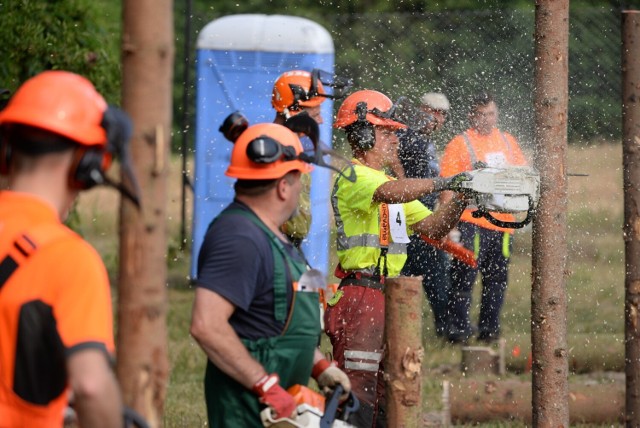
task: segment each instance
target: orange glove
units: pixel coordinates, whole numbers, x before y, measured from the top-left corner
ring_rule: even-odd
[[[252,390],[260,397],[260,401],[271,408],[274,419],[287,418],[291,418],[296,410],[297,405],[292,396],[283,389],[279,384],[279,376],[275,373],[266,375],[262,378],[253,386]]]

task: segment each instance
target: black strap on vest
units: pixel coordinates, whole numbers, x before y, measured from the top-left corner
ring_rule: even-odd
[[[16,259],[9,254],[4,257],[0,263],[0,290],[18,268],[20,265]],[[19,238],[14,241],[13,246],[26,260],[37,248],[36,244],[25,234],[22,234]]]
[[[22,260],[18,259],[10,254],[7,254],[0,262],[0,291],[6,283],[20,266],[30,258],[37,249],[42,247],[56,240],[73,232],[58,225],[52,224],[45,224],[36,227],[27,233],[19,233],[13,243],[13,248],[22,256]]]

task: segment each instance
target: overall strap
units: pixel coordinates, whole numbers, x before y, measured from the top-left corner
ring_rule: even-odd
[[[56,224],[44,224],[35,227],[27,232],[18,233],[8,254],[5,255],[0,262],[0,291],[16,270],[32,256],[37,250],[59,239],[72,234],[73,232],[63,226]]]
[[[285,322],[287,318],[287,294],[286,287],[290,285],[287,280],[287,272],[291,273],[291,268],[288,255],[283,244],[277,237],[253,212],[240,209],[230,209],[222,212],[220,215],[240,215],[248,219],[265,232],[269,238],[272,249],[276,249],[280,254],[280,258],[273,250],[274,262],[274,278],[273,282],[274,292],[274,316],[277,321]]]
[[[465,143],[467,147],[472,167],[477,163],[478,159],[475,151],[468,136],[466,130],[462,135]]]
[[[508,156],[509,162],[513,162],[513,151],[512,146],[508,139],[506,138],[505,134],[501,131],[499,131],[500,134],[505,144],[508,154]]]

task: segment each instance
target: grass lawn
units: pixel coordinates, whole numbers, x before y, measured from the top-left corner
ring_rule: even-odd
[[[569,211],[567,292],[569,297],[568,324],[570,352],[590,362],[574,365],[576,371],[613,369],[623,354],[624,244],[622,238],[623,204],[622,185],[622,149],[620,145],[605,144],[570,149],[568,164],[570,173],[588,173],[589,177],[569,177]],[[178,173],[174,172],[170,190],[171,197],[168,208],[170,241],[167,253],[170,274],[168,291],[170,306],[168,321],[171,370],[165,406],[165,427],[198,427],[207,426],[202,387],[205,357],[188,333],[193,290],[188,284],[189,254],[178,251],[180,194]],[[508,354],[516,345],[527,351],[530,342],[531,230],[523,230],[516,234],[508,289],[502,319]],[[425,351],[424,368],[424,411],[442,410],[442,380],[459,378],[460,349],[437,340],[432,329],[432,317],[425,302],[424,331]],[[79,206],[82,232],[99,249],[112,273],[117,263],[117,243],[113,240],[117,225],[113,207],[118,206],[114,191],[95,190],[84,196]],[[475,286],[471,317],[477,319],[480,286]],[[512,422],[501,422],[480,426],[517,427],[525,424]],[[529,374],[508,374],[507,378],[530,379]],[[508,361],[516,366],[525,364],[514,357]],[[180,170],[177,158],[173,164],[175,171]],[[523,352],[520,359],[526,358],[527,352]],[[572,375],[573,382],[578,376]]]

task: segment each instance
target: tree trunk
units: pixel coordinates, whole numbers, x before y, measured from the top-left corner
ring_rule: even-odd
[[[387,426],[392,427],[417,427],[422,417],[422,397],[421,390],[422,374],[421,370],[424,351],[422,344],[422,277],[398,277],[388,279],[385,288],[385,346],[386,350],[385,369],[387,404]]]
[[[636,11],[625,11],[622,15],[622,30],[623,44],[622,48],[623,98],[622,108],[623,116],[623,165],[624,211],[625,271],[625,335],[626,409],[626,424],[630,427],[640,426],[640,261],[640,130],[640,13]]]
[[[533,224],[532,293],[532,316],[531,320],[533,359],[533,381],[532,385],[533,427],[567,427],[569,423],[568,393],[567,334],[566,320],[567,316],[566,274],[567,244],[567,186],[566,175],[568,80],[568,38],[569,0],[537,0],[535,14],[535,145],[536,149],[535,164],[541,175],[541,197]]]
[[[124,0],[123,8],[123,107],[133,118],[134,132],[132,143],[132,156],[142,192],[142,208],[139,212],[130,203],[122,203],[120,217],[120,248],[118,292],[118,323],[117,372],[125,403],[141,413],[153,427],[161,427],[166,387],[169,372],[166,323],[167,303],[166,280],[167,275],[166,254],[167,239],[166,214],[168,164],[172,110],[173,33],[172,0]]]

